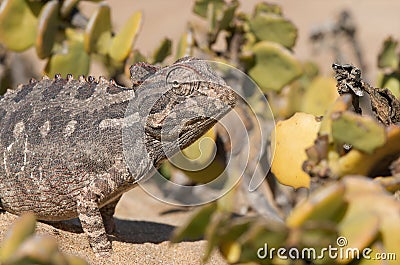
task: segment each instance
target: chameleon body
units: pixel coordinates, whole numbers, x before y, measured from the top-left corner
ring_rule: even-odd
[[[148,177],[154,168],[159,166],[166,157],[191,144],[214,125],[236,102],[236,95],[206,62],[189,57],[184,57],[170,66],[162,68],[144,63],[136,64],[130,68],[133,87],[122,87],[101,77],[97,81],[93,77],[74,79],[69,74],[66,78],[56,75],[54,79],[44,78],[39,81],[33,80],[13,91],[8,91],[0,101],[0,208],[15,214],[34,212],[38,219],[52,221],[65,220],[78,217],[96,255],[107,256],[112,252],[111,244],[106,235],[114,231],[113,215],[116,205],[122,194],[135,186],[139,180]]]

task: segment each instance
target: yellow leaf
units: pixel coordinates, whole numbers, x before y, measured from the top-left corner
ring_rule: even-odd
[[[142,12],[135,12],[128,20],[123,27],[119,33],[112,39],[112,43],[110,47],[109,54],[115,61],[120,62],[127,58],[132,47],[134,41],[139,31],[141,26],[142,16]]]
[[[312,115],[304,113],[297,113],[288,120],[279,121],[276,126],[272,142],[276,145],[274,149],[274,156],[271,169],[277,178],[282,184],[291,186],[295,188],[306,187],[308,188],[310,184],[310,176],[304,172],[302,168],[303,163],[307,158],[305,150],[313,144],[318,132],[321,123]]]

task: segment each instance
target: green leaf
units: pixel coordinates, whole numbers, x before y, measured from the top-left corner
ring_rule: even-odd
[[[241,247],[239,243],[235,241],[225,241],[221,243],[220,250],[221,253],[229,263],[236,263],[239,261],[241,254]]]
[[[183,34],[180,39],[177,46],[176,56],[176,60],[177,59],[181,58],[185,56],[190,56],[192,55],[194,42],[193,38],[193,34],[192,30],[189,30],[189,31]]]
[[[52,76],[59,73],[64,76],[68,74],[72,74],[76,76],[82,75],[86,75],[89,73],[90,61],[90,57],[85,51],[83,41],[83,37],[72,30],[70,30],[67,35],[68,39],[61,48],[52,55],[48,61],[45,70],[46,74]]]
[[[172,50],[172,42],[170,39],[166,38],[161,42],[161,43],[159,47],[154,52],[152,57],[153,59],[152,63],[154,64],[162,62],[168,56],[172,53],[171,48]]]
[[[219,19],[219,24],[218,29],[221,30],[227,29],[230,25],[235,15],[235,12],[239,5],[239,3],[235,0],[225,6],[225,11],[224,9],[222,17],[223,18]]]
[[[95,12],[91,17],[89,21],[85,30],[84,37],[84,47],[86,52],[89,53],[97,52],[101,54],[107,54],[109,47],[111,43],[111,22],[110,7],[105,3],[100,3],[98,8]]]
[[[47,2],[41,11],[39,15],[38,28],[35,46],[38,57],[42,59],[46,58],[50,56],[53,48],[60,22],[58,13],[59,11],[59,1],[53,0],[54,1]]]
[[[208,10],[211,9],[218,10],[222,8],[223,8],[224,4],[225,4],[223,0],[197,0],[193,8],[193,12],[198,15],[204,18],[206,18],[208,13]]]
[[[284,46],[289,49],[293,47],[296,41],[297,35],[297,29],[292,22],[278,15],[272,14],[266,14],[262,13],[259,14],[249,21],[251,31],[252,31],[259,40],[269,41],[276,42]]]
[[[139,11],[131,15],[131,16],[124,25],[119,33],[112,39],[112,43],[109,52],[110,57],[116,61],[121,62],[127,58],[132,49],[133,44],[136,38],[136,37],[140,30],[142,22],[142,13]]]
[[[321,136],[326,135],[328,135],[329,143],[333,143],[332,132],[332,114],[335,113],[340,113],[350,109],[352,106],[352,96],[348,94],[346,94],[337,98],[334,103],[330,105],[325,114],[322,120],[320,129],[318,134]]]
[[[213,214],[217,209],[217,203],[211,203],[199,209],[187,223],[180,227],[175,230],[172,238],[172,242],[179,242],[185,239],[197,239],[201,237],[205,234],[206,229]]]
[[[336,81],[330,77],[325,77],[319,76],[314,78],[309,86],[306,90],[305,94],[299,99],[297,99],[301,101],[301,106],[300,111],[312,114],[316,116],[320,116],[324,115],[327,110],[335,101],[338,96],[336,85]]]
[[[301,75],[302,71],[301,64],[295,59],[291,53],[280,45],[276,43],[264,41],[262,41],[253,46],[252,50],[256,58],[256,64],[249,70],[249,74],[265,93],[270,90],[279,91],[286,85]]]
[[[275,4],[265,3],[267,2],[260,2],[262,3],[258,3],[255,7],[254,13],[255,15],[256,16],[261,13],[272,13],[278,15],[282,15],[282,10],[280,6]]]
[[[226,258],[229,263],[235,263],[240,260],[241,252],[241,243],[238,239],[249,230],[251,226],[255,225],[255,218],[242,218],[237,220],[226,220],[223,228],[219,230],[216,237],[215,243],[219,243],[219,249],[222,255]]]
[[[182,152],[188,159],[192,161],[196,160],[199,164],[208,164],[212,159],[216,151],[215,141],[216,137],[216,133],[215,133],[214,129],[210,129],[210,130],[188,147],[182,150]]]
[[[302,68],[303,72],[301,76],[291,84],[289,89],[286,94],[287,102],[286,107],[282,108],[283,114],[279,114],[283,117],[289,117],[296,112],[300,112],[313,113],[314,115],[314,110],[311,112],[303,101],[304,101],[303,95],[309,90],[310,90],[310,86],[318,75],[318,66],[314,63],[305,61],[307,62],[302,62]],[[318,109],[323,108],[327,108],[327,106],[322,106],[323,102],[316,104],[319,106]],[[310,93],[311,98],[314,104],[317,99]],[[324,93],[325,98],[329,98],[330,94],[328,88],[328,94]],[[335,89],[335,94],[337,95],[336,87]],[[320,94],[319,90],[316,94]],[[325,87],[321,88],[325,90]],[[315,103],[313,106],[316,107]],[[335,82],[334,86],[337,84]]]
[[[379,216],[371,212],[365,211],[361,211],[355,214],[354,210],[350,209],[343,220],[339,225],[339,232],[341,236],[344,236],[346,244],[343,248],[345,250],[349,248],[354,248],[363,249],[367,247],[374,241],[378,234],[379,230]]]
[[[207,227],[206,227],[204,232],[204,236],[207,241],[207,245],[203,258],[204,263],[208,260],[214,249],[216,247],[221,243],[221,233],[226,229],[224,229],[231,220],[229,219],[230,215],[223,211],[216,211],[212,213],[212,215],[208,221]],[[216,208],[220,209],[219,207]]]
[[[327,187],[323,187],[311,194],[311,196],[305,201],[294,208],[286,220],[287,225],[292,228],[295,228],[303,226],[308,222],[313,221],[339,221],[342,216],[347,205],[343,197],[345,193],[345,186],[340,183],[338,184],[334,184]]]
[[[378,79],[377,84],[378,82],[378,87],[381,87],[388,88],[397,99],[400,99],[400,74],[397,72],[393,72],[389,74],[379,73],[378,75]]]
[[[9,49],[15,51],[23,51],[34,45],[36,37],[38,18],[37,20],[38,12],[43,4],[35,2],[33,3],[23,0],[5,0],[1,2],[0,11],[0,42]]]
[[[343,179],[346,189],[345,199],[350,203],[341,227],[342,235],[348,239],[349,247],[369,245],[369,242],[381,242],[385,250],[380,253],[394,253],[398,258],[400,254],[400,228],[398,224],[400,223],[400,203],[393,195],[388,193],[377,183],[368,178],[360,176],[348,176]],[[379,234],[375,231],[375,218],[378,218],[378,226]],[[399,264],[395,259],[386,264]]]
[[[263,264],[280,264],[278,263],[271,263],[271,258],[269,250],[273,248],[277,249],[285,246],[289,232],[287,228],[284,224],[273,222],[267,222],[261,218],[259,218],[259,221],[252,222],[249,228],[238,240],[241,245],[241,254],[240,259],[237,263],[245,263],[251,261]],[[262,248],[261,255],[266,255],[268,258],[259,260],[261,259],[257,256],[259,248]],[[268,244],[267,249],[265,249],[265,244]]]
[[[334,140],[340,143],[345,144],[350,144],[354,148],[359,150],[370,154],[374,152],[375,149],[385,144],[386,141],[385,128],[371,117],[369,116],[361,116],[349,111],[344,112],[332,114],[332,136]]]
[[[169,180],[171,179],[172,173],[172,165],[167,161],[163,163],[162,164],[158,170],[159,171],[155,174],[158,174],[158,172],[165,178]]]
[[[216,159],[216,134],[214,129],[211,129],[205,134],[188,147],[182,150],[182,153],[178,153],[172,157],[171,156],[170,162],[177,168],[184,172],[188,178],[196,183],[207,183],[215,179],[224,174],[224,166],[221,162]]]
[[[378,57],[378,67],[383,68],[390,68],[394,70],[397,70],[399,66],[399,57],[396,50],[398,45],[397,41],[390,37],[384,41],[382,49],[379,54]]]
[[[372,174],[375,176],[386,175],[388,168],[381,165],[383,161],[391,161],[400,154],[400,126],[390,126],[385,129],[385,135],[386,139],[384,145],[378,148],[372,153],[370,154],[356,148],[354,148],[344,155],[337,157],[338,159],[331,155],[330,168],[333,176],[344,177],[342,176],[358,174],[368,176]],[[350,101],[351,103],[351,96]]]

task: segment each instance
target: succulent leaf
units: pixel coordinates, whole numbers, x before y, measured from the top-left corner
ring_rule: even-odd
[[[255,55],[255,65],[249,70],[249,74],[265,93],[271,90],[279,91],[286,85],[301,75],[302,71],[301,65],[293,56],[290,52],[280,45],[276,43],[264,41],[261,41],[253,46],[252,51]]]
[[[182,153],[179,153],[173,156],[170,160],[171,163],[185,173],[186,176],[196,183],[207,183],[215,179],[221,175],[224,171],[224,165],[218,162],[215,157],[216,151],[216,146],[215,142],[216,138],[216,134],[215,129],[211,129],[205,134],[188,147],[182,150]]]
[[[175,230],[172,239],[173,242],[178,242],[184,239],[197,239],[204,235],[207,226],[213,213],[217,210],[217,203],[212,203],[203,207],[196,212],[193,216],[190,222],[189,222]]]
[[[118,62],[121,62],[127,58],[132,49],[133,44],[141,28],[142,22],[142,13],[139,11],[131,15],[131,16],[124,25],[118,34],[112,39],[112,43],[109,50],[109,54],[111,58]]]
[[[42,59],[46,58],[50,56],[55,42],[56,36],[60,21],[59,18],[59,7],[60,5],[58,0],[54,0],[46,3],[42,9],[39,15],[38,20],[38,27],[35,46],[38,57]]]
[[[97,52],[101,54],[106,54],[109,48],[111,40],[111,22],[110,7],[105,3],[101,3],[91,17],[89,21],[85,30],[84,39],[84,48],[87,53],[92,53]]]
[[[398,99],[400,99],[400,74],[396,71],[397,72],[387,73],[389,74],[380,73],[379,72],[377,84],[378,82],[378,87],[384,87],[389,89],[394,96]]]
[[[210,9],[218,10],[220,9],[225,5],[224,0],[197,0],[193,8],[193,12],[198,15],[204,18],[207,18],[209,8]]]
[[[312,80],[310,85],[307,87],[305,92],[301,99],[301,104],[300,111],[312,114],[316,116],[320,116],[324,115],[327,110],[327,108],[333,104],[338,96],[339,96],[337,92],[336,85],[336,81],[332,78],[318,76]]]
[[[371,117],[369,116],[361,116],[349,111],[345,111],[340,113],[336,113],[332,115],[332,136],[334,140],[339,143],[352,145],[355,149],[371,154],[379,147],[385,144],[386,138],[385,128]]]
[[[397,50],[398,42],[392,38],[390,37],[384,41],[382,49],[380,52],[378,56],[378,67],[383,68],[390,68],[393,70],[397,70],[399,66],[399,56],[397,52]]]
[[[176,56],[175,55],[176,59],[178,59],[187,56],[191,56],[193,52],[194,41],[193,36],[192,30],[189,30],[183,34],[180,39],[177,45]]]
[[[298,112],[288,120],[280,121],[276,124],[275,132],[272,137],[272,142],[276,142],[271,170],[279,181],[281,183],[295,188],[306,187],[308,188],[310,184],[310,177],[302,169],[303,162],[307,159],[307,156],[305,150],[312,145],[317,136],[320,124],[313,115]]]
[[[346,203],[344,200],[345,186],[341,184],[337,185],[331,185],[331,186],[322,188],[313,193],[311,198],[300,204],[294,208],[286,220],[286,224],[290,227],[294,228],[304,226],[306,222],[315,221],[334,221],[336,218],[336,222],[340,220],[340,215],[346,207]]]
[[[75,76],[83,75],[87,75],[89,71],[90,63],[90,56],[86,52],[84,48],[83,38],[80,34],[76,34],[72,29],[69,34],[69,39],[64,43],[62,47],[53,54],[48,61],[45,68],[45,73],[50,76],[54,76],[56,74],[60,74],[65,77],[67,74],[71,74]]]
[[[38,20],[38,13],[37,12],[43,4],[36,2],[31,3],[24,0],[5,0],[1,2],[0,11],[0,42],[5,45],[8,49],[19,52],[25,50],[34,45],[36,37]]]
[[[152,63],[154,64],[162,62],[168,56],[172,53],[172,42],[170,39],[166,38],[165,38],[158,47],[153,54],[152,59],[153,57],[153,61]]]
[[[2,263],[11,258],[22,243],[30,236],[34,233],[36,225],[35,215],[30,213],[23,215],[14,223],[12,228],[5,239],[2,242],[0,248],[0,259],[1,263]]]
[[[290,49],[294,46],[297,36],[297,28],[290,21],[279,15],[273,14],[260,13],[249,21],[250,29],[259,40],[264,41],[269,41],[278,43]]]
[[[392,195],[388,193],[377,183],[371,180],[361,176],[350,176],[343,179],[346,189],[345,199],[349,202],[349,207],[339,228],[342,236],[345,236],[348,241],[348,247],[356,247],[369,246],[374,242],[380,242],[384,248],[380,253],[393,253],[398,257],[400,254],[400,230],[398,225],[400,222],[400,204]],[[397,264],[397,260],[388,260],[388,264]],[[375,218],[378,218],[378,231],[376,231],[376,222]],[[340,263],[346,263],[351,260],[344,260]]]
[[[236,0],[234,1],[233,1],[227,5],[226,5],[221,18],[220,17],[219,22],[218,29],[221,30],[227,29],[230,25],[235,15],[235,12],[239,5],[239,4]]]
[[[386,140],[383,146],[378,147],[374,152],[370,154],[354,148],[349,152],[343,156],[342,156],[336,161],[330,161],[330,167],[334,175],[340,177],[347,175],[356,174],[363,175],[367,176],[375,171],[375,174],[379,174],[379,170],[386,170],[378,166],[384,161],[388,161],[400,153],[400,126],[390,125],[386,130]]]
[[[272,13],[278,15],[282,15],[282,10],[280,6],[275,4],[265,3],[267,2],[261,2],[256,5],[254,11],[255,16],[256,16],[261,13]]]
[[[319,134],[320,135],[328,135],[329,139],[330,144],[331,143],[333,142],[332,133],[332,115],[335,113],[340,113],[350,109],[352,105],[352,96],[349,94],[344,94],[336,99],[336,101],[329,107],[322,120],[320,129]]]

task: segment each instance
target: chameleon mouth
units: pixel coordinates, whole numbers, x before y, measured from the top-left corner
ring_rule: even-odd
[[[226,104],[232,108],[235,106],[238,99],[238,95],[232,88],[227,85],[214,84],[214,88],[210,89],[206,86],[202,86],[198,91],[195,91],[194,95],[203,95],[209,98],[213,98],[218,100]]]
[[[207,118],[201,117],[197,117],[195,118],[190,120],[185,123],[186,127],[204,122],[206,119],[207,121]]]
[[[187,132],[193,132],[193,129],[189,129],[192,128],[196,128],[196,131],[200,132],[201,131],[204,129],[208,129],[212,127],[218,120],[210,117],[204,118],[206,117],[199,117],[194,119],[193,119],[186,122],[185,124],[185,128],[188,128],[186,129],[181,131],[179,135],[179,137],[185,136]]]
[[[211,116],[206,116],[208,117],[201,116],[195,117],[189,120],[185,123],[185,127],[193,127],[193,125],[199,126],[195,128],[201,128],[203,123],[205,126],[210,124],[210,123],[214,124],[217,122],[231,110],[235,105],[236,101],[236,96],[235,98],[228,102],[224,108],[220,108],[218,112],[215,113]]]

